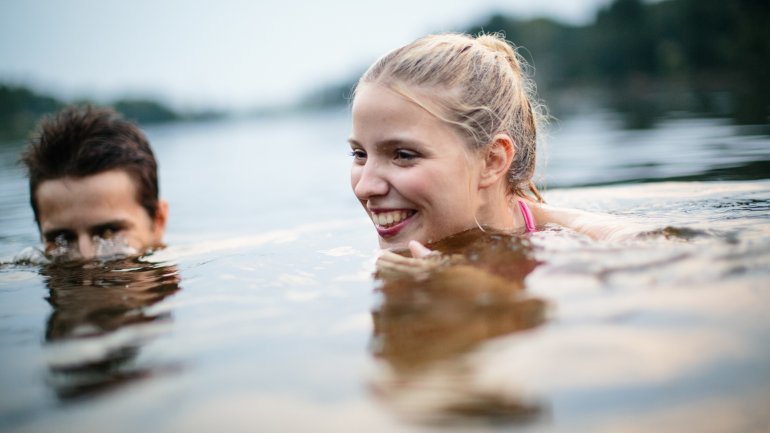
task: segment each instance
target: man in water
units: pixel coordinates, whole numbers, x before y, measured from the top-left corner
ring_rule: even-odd
[[[68,107],[53,116],[42,120],[35,135],[30,141],[21,158],[27,169],[30,191],[30,201],[47,255],[55,259],[88,260],[119,255],[137,255],[161,246],[168,213],[167,203],[158,197],[157,163],[147,139],[137,125],[123,119],[113,110],[93,107]]]

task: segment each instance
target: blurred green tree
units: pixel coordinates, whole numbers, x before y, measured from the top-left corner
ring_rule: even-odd
[[[63,106],[62,102],[49,96],[41,95],[23,87],[12,86],[0,84],[0,140],[9,140],[21,138],[28,134],[42,115],[58,110]]]

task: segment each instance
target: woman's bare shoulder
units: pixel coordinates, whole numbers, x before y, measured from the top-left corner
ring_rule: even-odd
[[[547,224],[555,224],[584,234],[596,240],[621,240],[633,238],[646,231],[650,228],[640,221],[625,217],[605,213],[601,213],[569,208],[557,207],[540,203],[531,203],[530,207],[539,226]]]

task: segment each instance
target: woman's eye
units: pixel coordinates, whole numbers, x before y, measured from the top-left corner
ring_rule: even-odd
[[[360,149],[355,149],[351,151],[350,155],[356,160],[365,160],[367,155],[366,156],[366,152]]]
[[[417,158],[418,158],[418,154],[412,151],[400,149],[398,150],[397,150],[395,154],[395,158],[396,160],[405,161],[411,161]]]

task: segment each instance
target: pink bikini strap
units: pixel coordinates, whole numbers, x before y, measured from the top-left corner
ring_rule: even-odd
[[[517,199],[519,207],[522,213],[525,223],[527,232],[532,232],[536,231],[534,216],[524,200],[520,199]]]

